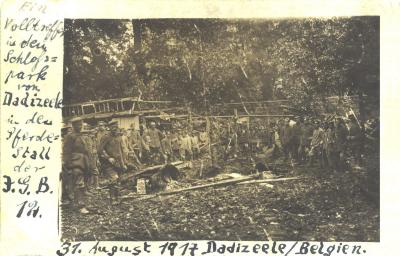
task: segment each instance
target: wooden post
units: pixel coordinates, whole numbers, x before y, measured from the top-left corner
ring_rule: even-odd
[[[212,167],[214,164],[214,160],[211,147],[211,134],[210,129],[211,131],[210,127],[211,123],[210,125],[210,120],[208,116],[206,118],[206,128],[208,139],[208,150],[210,155],[211,163]]]

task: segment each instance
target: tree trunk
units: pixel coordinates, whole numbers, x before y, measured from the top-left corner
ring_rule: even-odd
[[[132,20],[133,31],[134,39],[134,47],[135,51],[140,51],[142,47],[142,24],[141,20]]]
[[[138,19],[134,20],[134,18],[132,21],[134,41],[134,52],[133,59],[134,57],[134,62],[136,65],[136,70],[141,80],[145,86],[147,86],[149,81],[148,82],[147,71],[145,65],[145,63],[141,52],[142,46],[142,31],[143,21],[142,21]]]

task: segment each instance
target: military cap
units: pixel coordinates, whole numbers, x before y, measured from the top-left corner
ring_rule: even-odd
[[[71,123],[74,123],[83,122],[83,119],[80,117],[75,117],[71,119]]]
[[[62,129],[66,129],[71,128],[73,127],[68,123],[64,123],[63,121],[62,125]]]

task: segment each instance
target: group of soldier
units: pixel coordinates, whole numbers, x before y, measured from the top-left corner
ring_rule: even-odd
[[[105,122],[99,121],[95,127],[91,127],[78,118],[71,120],[72,127],[64,127],[62,132],[63,138],[63,168],[62,177],[66,201],[69,201],[83,212],[87,210],[82,208],[85,195],[96,192],[99,187],[99,176],[105,177],[103,181],[111,183],[118,183],[122,174],[128,171],[138,169],[144,165],[152,165],[172,162],[177,160],[188,161],[194,160],[200,157],[201,148],[208,148],[212,151],[202,150],[210,153],[212,157],[223,156],[219,159],[225,161],[229,158],[243,157],[250,160],[258,151],[270,152],[270,160],[274,161],[281,157],[286,162],[313,165],[317,162],[322,169],[335,171],[346,170],[349,157],[357,164],[361,163],[363,133],[359,121],[353,113],[347,117],[331,116],[322,120],[304,117],[286,118],[281,118],[263,125],[258,124],[254,126],[242,125],[233,120],[231,126],[222,125],[208,132],[185,128],[179,129],[159,129],[155,122],[149,122],[148,127],[131,125],[129,129],[121,129],[117,121]]]
[[[289,119],[285,119],[282,123],[274,126],[273,131],[273,138],[272,138],[275,156],[280,154],[284,156],[284,159],[301,163],[306,163],[311,166],[317,161],[322,170],[342,171],[346,169],[348,158],[351,156],[356,164],[361,164],[361,144],[362,134],[360,125],[354,115],[350,115],[345,119],[342,117],[331,117],[324,120],[317,120],[297,118],[295,122],[291,123]]]
[[[62,177],[65,201],[69,202],[83,212],[87,211],[84,207],[83,198],[100,188],[99,183],[99,176],[104,177],[105,183],[118,183],[123,173],[139,169],[145,165],[152,165],[166,163],[181,160],[185,161],[199,158],[201,138],[204,144],[204,139],[199,132],[186,129],[166,130],[160,131],[156,126],[156,122],[150,122],[148,128],[141,126],[142,129],[132,124],[129,129],[120,129],[118,121],[105,122],[99,121],[95,127],[91,127],[79,118],[75,118],[71,120],[71,126],[65,126],[62,131],[63,143],[63,168]]]
[[[318,162],[322,169],[327,170],[339,171],[348,168],[349,158],[357,165],[361,164],[363,132],[358,119],[354,114],[349,114],[345,117],[339,116],[331,116],[324,118],[294,117],[279,118],[268,123],[259,123],[252,126],[232,124],[228,129],[226,128],[214,138],[219,137],[220,149],[214,151],[223,152],[221,159],[224,159],[240,157],[251,158],[256,154],[262,152],[269,152],[270,160],[274,161],[281,157],[285,162],[313,165]]]

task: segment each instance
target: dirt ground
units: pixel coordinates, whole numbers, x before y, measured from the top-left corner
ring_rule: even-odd
[[[158,240],[270,240],[283,241],[287,240],[330,241],[379,241],[379,196],[374,198],[365,190],[370,184],[365,177],[365,172],[370,170],[357,169],[347,172],[338,172],[334,173],[303,165],[291,165],[282,163],[279,167],[279,175],[285,177],[304,176],[304,179],[274,182],[269,185],[261,184],[239,184],[213,188],[207,188],[166,196],[149,198],[133,194],[134,190],[128,183],[121,192],[122,195],[134,195],[117,202],[110,203],[108,189],[101,190],[88,197],[87,204],[88,214],[82,214],[66,206],[62,206],[62,235],[64,239],[84,241],[97,240],[131,241]],[[186,187],[207,181],[194,178],[198,172],[198,164],[190,170],[185,170],[187,176],[174,185],[178,187]],[[239,168],[228,168],[228,163],[223,172],[236,171]]]

